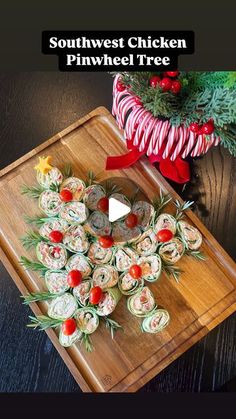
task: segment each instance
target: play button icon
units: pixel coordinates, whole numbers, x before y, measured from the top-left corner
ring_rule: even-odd
[[[121,218],[126,215],[131,211],[130,207],[122,203],[116,199],[114,198],[109,198],[109,221],[112,222],[113,222]]]

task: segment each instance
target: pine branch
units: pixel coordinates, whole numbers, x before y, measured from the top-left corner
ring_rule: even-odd
[[[65,179],[73,176],[73,171],[71,163],[66,163],[63,167],[61,171],[63,175],[63,176]]]
[[[119,329],[123,330],[123,327],[117,322],[106,316],[101,318],[105,321],[105,325],[107,329],[108,328],[110,331],[112,339],[114,338],[114,333]]]
[[[21,190],[21,194],[31,196],[29,197],[35,198],[35,199],[40,197],[41,193],[45,191],[45,190],[46,189],[39,185],[40,186],[32,186],[22,185]]]
[[[41,274],[45,274],[45,273],[48,269],[42,263],[29,260],[29,259],[23,256],[22,256],[19,263],[27,270],[29,270],[37,272],[41,272]]]
[[[194,201],[188,201],[181,203],[181,202],[177,200],[176,199],[174,203],[176,207],[177,208],[175,216],[176,220],[178,221],[184,217],[184,212],[190,208],[194,203]]]
[[[26,215],[24,218],[25,222],[28,224],[34,224],[39,227],[43,225],[43,224],[49,220],[48,218],[44,218],[41,216],[35,216],[31,217]]]
[[[179,278],[181,274],[183,271],[177,267],[172,265],[166,264],[162,262],[162,269],[167,275],[169,277],[173,276],[173,277],[178,284],[179,282]]]
[[[163,195],[163,193],[161,189],[160,188],[160,193],[159,197],[154,197],[152,201],[152,205],[153,205],[156,212],[156,216],[158,216],[159,215],[161,210],[172,200],[172,198],[169,194],[165,195]]]
[[[93,350],[93,346],[92,341],[89,335],[84,333],[81,339],[81,344],[83,344],[84,345],[87,352],[92,352]]]
[[[198,260],[203,260],[203,261],[207,259],[207,258],[204,254],[203,252],[199,251],[186,250],[184,254],[188,256],[191,256]]]
[[[39,301],[43,301],[55,298],[59,295],[57,294],[52,294],[49,292],[43,292],[39,293],[31,293],[24,296],[19,296],[24,299],[24,300],[23,304],[28,305],[33,302]]]
[[[42,241],[48,241],[48,240],[42,237],[38,232],[30,231],[25,235],[25,236],[20,239],[22,243],[26,250],[28,250],[33,247],[36,247],[38,243],[39,243]]]
[[[50,318],[49,316],[41,315],[40,316],[32,317],[34,316],[29,316],[29,318],[31,321],[31,323],[26,326],[32,328],[36,329],[37,327],[41,330],[45,330],[49,328],[55,328],[59,326],[63,323],[63,320],[59,320]]]

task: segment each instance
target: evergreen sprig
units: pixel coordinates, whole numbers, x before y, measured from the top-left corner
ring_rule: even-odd
[[[165,195],[163,195],[163,192],[161,188],[160,191],[159,197],[155,197],[152,202],[152,204],[154,207],[156,213],[156,217],[160,214],[161,210],[172,200],[172,198],[169,194]]]
[[[48,269],[42,263],[34,261],[29,260],[27,257],[22,256],[20,259],[20,264],[27,270],[35,271],[36,272],[40,272],[41,274],[45,274],[45,273]]]
[[[114,337],[114,333],[119,329],[123,330],[123,327],[117,322],[106,316],[101,318],[105,321],[105,324],[106,328],[110,330],[111,336],[113,340]]]
[[[33,231],[29,231],[25,236],[20,239],[25,249],[28,250],[33,247],[36,247],[38,243],[39,243],[42,241],[48,241],[48,240],[44,238],[37,232]]]
[[[181,274],[183,271],[179,268],[173,265],[172,265],[165,263],[162,262],[162,269],[167,275],[169,277],[173,276],[173,277],[178,284],[179,282],[179,278]]]
[[[38,292],[34,293],[30,293],[26,295],[20,297],[24,299],[23,304],[28,305],[33,302],[39,301],[43,301],[52,299],[57,297],[59,295],[57,294],[53,294],[49,292]]]
[[[63,167],[61,171],[63,175],[63,176],[65,179],[73,176],[73,171],[71,163],[66,163]]]
[[[190,250],[186,250],[184,254],[188,256],[191,256],[198,260],[203,260],[203,261],[207,259],[203,252],[199,251]]]
[[[89,335],[84,333],[83,334],[80,341],[82,342],[80,343],[84,345],[87,352],[92,352],[93,350],[93,346],[92,341]]]
[[[30,196],[32,198],[39,198],[43,191],[44,193],[45,189],[45,188],[39,185],[40,186],[32,186],[22,185],[21,190],[21,194]]]
[[[108,181],[107,179],[104,186],[105,192],[106,190],[106,195],[109,196],[115,193],[120,193],[122,189],[115,184],[114,183],[114,182],[108,179]]]
[[[25,222],[28,224],[34,224],[34,225],[39,227],[43,225],[43,224],[49,220],[49,218],[44,218],[44,217],[39,215],[37,216],[33,216],[31,217],[26,215],[24,218]]]
[[[177,221],[181,220],[184,216],[184,212],[190,208],[194,203],[194,201],[186,201],[182,203],[180,201],[176,200],[175,201],[174,203],[177,209],[176,212],[175,217]]]
[[[34,329],[38,328],[41,330],[45,330],[49,328],[56,328],[62,324],[63,322],[63,320],[52,319],[51,317],[44,315],[33,317],[35,316],[29,316],[29,318],[31,321],[31,323],[26,326]]]
[[[88,173],[85,181],[86,187],[88,187],[92,185],[96,182],[96,176],[92,170],[91,169]]]

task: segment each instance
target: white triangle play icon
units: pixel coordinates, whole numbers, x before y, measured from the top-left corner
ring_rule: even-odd
[[[116,199],[114,198],[110,198],[109,201],[109,221],[112,222],[113,222],[126,215],[131,211],[130,207],[122,203]]]

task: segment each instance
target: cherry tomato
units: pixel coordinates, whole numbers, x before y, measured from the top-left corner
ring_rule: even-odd
[[[72,270],[68,273],[67,278],[68,285],[72,288],[73,288],[79,285],[82,281],[82,275],[80,271],[78,270]]]
[[[125,223],[128,228],[133,228],[137,225],[138,221],[138,218],[136,214],[132,213],[130,213],[125,220]]]
[[[103,235],[105,236],[100,236],[98,240],[99,243],[101,247],[105,248],[109,248],[113,246],[114,241],[112,237],[108,235]]]
[[[73,200],[73,196],[72,192],[68,189],[63,189],[60,193],[60,199],[65,202],[68,202]]]
[[[98,286],[94,286],[96,287],[91,288],[89,298],[89,302],[94,305],[98,304],[102,299],[103,297],[103,293],[102,289]]]
[[[142,270],[140,266],[136,264],[137,265],[132,265],[129,270],[129,274],[135,279],[139,279],[142,275]]]
[[[156,236],[158,240],[158,241],[163,242],[167,242],[173,238],[173,232],[168,229],[163,229],[157,232]]]
[[[67,336],[71,335],[75,332],[76,328],[76,321],[73,319],[72,318],[65,320],[62,324],[62,333]]]
[[[60,231],[54,230],[50,232],[49,237],[50,241],[54,243],[58,243],[62,242],[63,236],[63,235]]]
[[[109,199],[107,197],[103,197],[98,201],[97,206],[98,210],[105,213],[106,212],[108,211],[109,205]]]

